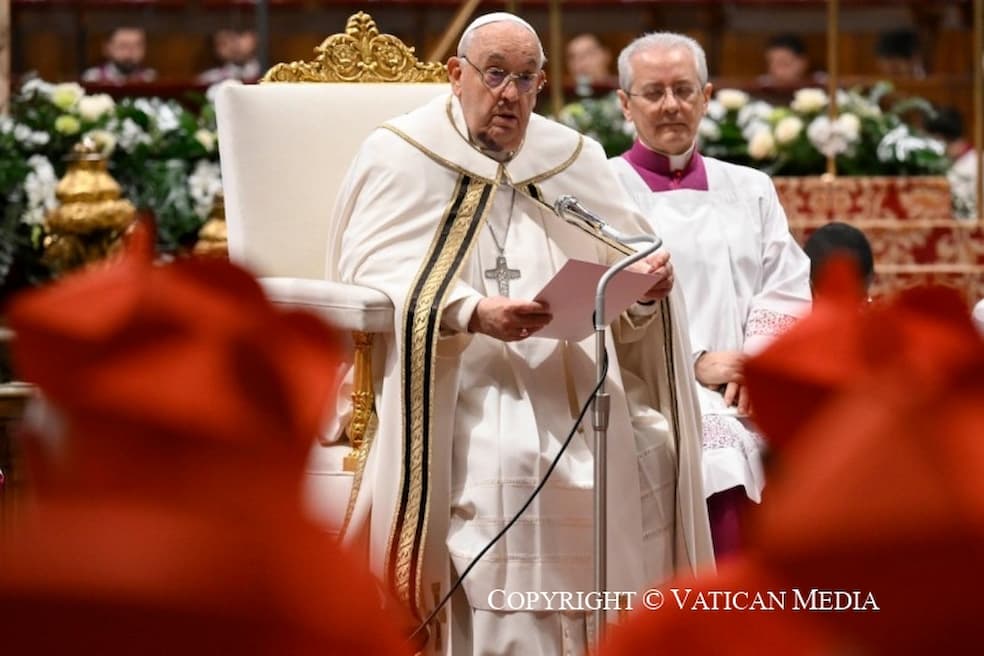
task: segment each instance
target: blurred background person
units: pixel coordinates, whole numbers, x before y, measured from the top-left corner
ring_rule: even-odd
[[[111,32],[104,43],[103,53],[106,60],[103,64],[86,69],[81,77],[83,82],[103,84],[120,84],[153,82],[157,77],[156,71],[144,65],[146,53],[146,34],[143,28],[128,26],[119,26]]]
[[[835,255],[845,255],[852,259],[856,265],[862,287],[862,298],[870,298],[870,288],[874,280],[874,258],[870,243],[863,231],[849,224],[835,221],[826,224],[813,232],[804,244],[804,250],[810,260],[810,282],[812,291],[816,296],[818,288],[818,281],[822,279],[827,266]]]
[[[614,90],[617,86],[617,79],[612,70],[612,63],[613,59],[611,51],[603,45],[596,35],[589,33],[585,33],[574,37],[566,45],[566,63],[568,74],[575,85],[575,93],[580,96],[591,96],[595,90],[608,91]]]
[[[256,81],[261,75],[260,65],[257,56],[257,34],[251,29],[240,30],[225,28],[215,32],[212,37],[212,49],[214,58],[218,65],[203,72],[196,78],[199,83],[209,85],[230,79],[248,82]]]
[[[765,57],[767,72],[757,80],[762,86],[790,87],[823,83],[823,73],[811,73],[811,66],[804,41],[800,36],[790,33],[783,33],[771,38],[766,48]]]
[[[978,164],[973,145],[965,136],[964,123],[961,113],[955,107],[945,107],[938,110],[935,115],[929,118],[926,123],[926,131],[932,135],[941,139],[946,143],[947,155],[952,163],[947,172],[947,178],[950,184],[955,217],[963,219],[971,219],[977,217],[976,196],[976,188]]]
[[[875,49],[876,62],[879,73],[891,77],[905,77],[922,78],[927,77],[922,53],[920,37],[915,30],[908,28],[900,28],[884,32],[878,38]]]

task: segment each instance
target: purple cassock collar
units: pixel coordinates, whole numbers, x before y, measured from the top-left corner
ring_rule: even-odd
[[[695,148],[689,161],[681,170],[671,170],[670,160],[668,156],[656,152],[643,145],[640,141],[636,140],[632,147],[621,156],[636,170],[652,191],[656,192],[680,189],[709,190],[705,166],[701,156]]]

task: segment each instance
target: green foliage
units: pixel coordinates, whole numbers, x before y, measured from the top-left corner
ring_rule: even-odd
[[[634,125],[625,121],[616,94],[613,92],[601,98],[585,98],[565,106],[557,117],[558,121],[601,143],[607,156],[612,157],[620,155],[631,147],[635,137]]]

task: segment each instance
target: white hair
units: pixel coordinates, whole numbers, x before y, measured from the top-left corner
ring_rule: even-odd
[[[529,31],[535,37],[539,56],[538,65],[541,69],[547,60],[539,37],[535,30],[529,23],[515,15],[507,12],[494,12],[478,17],[467,26],[459,40],[456,53],[458,57],[466,56],[467,51],[470,47],[475,31],[487,25],[499,22],[509,22],[520,25]]]
[[[632,77],[633,73],[631,60],[637,53],[653,50],[668,50],[678,48],[686,48],[692,53],[699,81],[702,86],[708,83],[708,72],[705,52],[696,40],[686,35],[670,32],[652,32],[637,38],[622,50],[618,58],[619,86],[624,91],[629,91],[633,81]]]

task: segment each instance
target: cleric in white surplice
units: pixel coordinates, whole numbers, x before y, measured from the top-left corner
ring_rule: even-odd
[[[513,15],[498,13],[479,18],[468,27],[449,66],[451,93],[389,122],[370,135],[353,162],[336,204],[328,257],[331,278],[381,289],[395,303],[395,332],[387,335],[376,404],[379,420],[364,469],[358,474],[351,518],[345,529],[344,540],[366,551],[374,570],[421,621],[427,616],[458,575],[519,508],[539,482],[595,386],[594,338],[571,342],[535,336],[550,318],[549,309],[531,300],[569,258],[600,262],[614,261],[620,255],[554,216],[549,205],[562,194],[573,194],[623,232],[644,232],[644,222],[618,184],[597,143],[531,112],[544,81],[542,48],[533,28]],[[610,357],[607,390],[613,395],[609,441],[608,588],[614,591],[636,591],[676,573],[714,566],[700,475],[699,417],[682,303],[665,254],[656,254],[644,266],[661,281],[614,323],[608,342]],[[584,592],[592,590],[592,472],[590,422],[574,438],[540,495],[517,523],[468,575],[459,594],[430,626],[427,653],[584,654],[593,633],[585,612],[558,612],[543,601],[515,612],[497,611],[492,592]]]
[[[704,489],[708,496],[715,552],[719,558],[740,548],[741,534],[737,518],[746,498],[759,503],[764,484],[761,456],[762,440],[748,422],[742,372],[744,356],[755,353],[810,308],[809,259],[791,236],[786,217],[771,179],[761,171],[700,155],[697,143],[698,127],[708,108],[712,91],[703,50],[693,38],[673,33],[654,33],[637,38],[619,54],[619,97],[625,117],[634,123],[639,137],[629,152],[610,160],[616,175],[673,254],[687,308],[695,372],[703,416]]]

